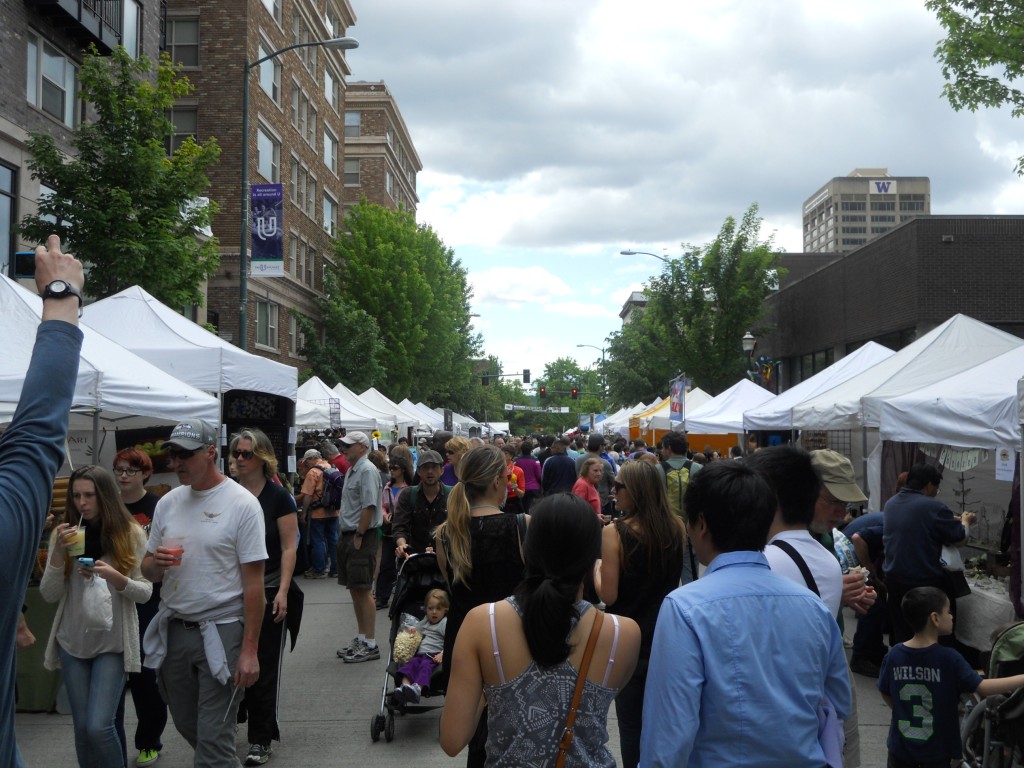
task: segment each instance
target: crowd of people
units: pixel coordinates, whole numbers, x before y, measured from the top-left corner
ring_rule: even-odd
[[[336,653],[346,665],[381,659],[376,613],[391,603],[398,570],[411,555],[432,552],[445,585],[423,596],[420,651],[394,670],[393,704],[415,703],[422,694],[446,692],[439,744],[450,755],[467,752],[467,765],[617,765],[608,745],[608,710],[616,709],[623,766],[860,766],[854,673],[872,675],[894,714],[888,742],[890,767],[946,765],[961,754],[955,726],[957,694],[1006,692],[1024,685],[1024,676],[982,680],[946,641],[953,629],[956,588],[939,565],[939,549],[965,540],[973,516],[957,517],[935,498],[942,476],[932,463],[915,463],[877,518],[849,519],[850,506],[867,501],[848,458],[834,451],[781,446],[730,453],[692,452],[682,434],[670,433],[657,445],[544,435],[487,441],[439,431],[415,448],[402,439],[386,448],[359,430],[303,447],[294,494],[267,435],[252,427],[235,432],[223,457],[214,425],[190,419],[176,425],[164,446],[180,485],[158,498],[145,488],[154,468],[148,456],[131,448],[117,452],[110,469],[92,465],[73,470],[64,514],[53,522],[39,593],[58,607],[46,644],[46,667],[61,670],[68,694],[79,766],[129,766],[123,711],[130,690],[138,718],[135,765],[157,762],[168,717],[194,750],[196,766],[237,766],[235,724],[247,723],[246,765],[265,764],[282,734],[277,711],[284,649],[298,634],[304,602],[298,579],[336,578],[350,593],[358,635]],[[37,252],[36,280],[44,297],[43,318],[22,401],[0,444],[0,509],[13,597],[0,604],[5,691],[0,714],[0,763],[21,766],[13,729],[13,647],[34,641],[19,610],[61,455],[74,377],[65,361],[78,355],[77,305],[83,284],[82,266],[53,239]],[[885,647],[886,622],[866,620],[850,666],[843,647],[843,608],[874,618],[887,596],[889,646]]]

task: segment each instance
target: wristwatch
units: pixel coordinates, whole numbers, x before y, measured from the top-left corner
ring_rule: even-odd
[[[357,530],[354,534],[355,537],[363,538],[365,534],[364,532],[361,532]]]
[[[81,293],[72,285],[66,281],[62,280],[53,280],[45,288],[42,295],[42,299],[62,299],[71,297],[75,297],[78,301],[79,311],[80,316],[83,303],[83,299]]]

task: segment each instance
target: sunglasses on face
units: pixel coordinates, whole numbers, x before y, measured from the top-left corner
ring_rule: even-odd
[[[199,449],[188,450],[175,448],[168,448],[167,453],[172,460],[186,460],[191,458]]]
[[[231,453],[236,458],[243,458],[247,460],[252,459],[255,455],[252,450],[236,450]]]

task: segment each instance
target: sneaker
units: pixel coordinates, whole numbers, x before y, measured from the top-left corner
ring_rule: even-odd
[[[327,579],[327,571],[320,572],[313,570],[308,570],[304,575],[305,578],[310,579]]]
[[[271,755],[271,749],[270,745],[264,745],[256,743],[251,743],[249,747],[247,756],[245,760],[245,766],[251,766],[262,765],[268,762]]]
[[[337,657],[343,659],[357,648],[363,644],[358,637],[355,637],[351,640],[349,645],[336,651]]]
[[[338,576],[338,572],[336,570],[332,570],[328,572],[328,576],[331,578],[335,578]]]
[[[380,649],[378,644],[371,648],[366,643],[362,643],[357,647],[351,649],[348,653],[344,655],[343,660],[346,663],[356,663],[373,660],[378,660],[380,657]]]
[[[859,657],[853,657],[850,662],[850,667],[851,671],[857,674],[873,678],[878,678],[880,673],[880,665],[868,659]]]
[[[140,767],[140,768],[154,764],[159,758],[159,752],[155,749],[146,749],[141,750],[136,760],[136,765]]]
[[[402,692],[405,702],[409,704],[417,704],[420,700],[421,688],[419,684],[414,683],[410,684],[404,684],[402,687]]]

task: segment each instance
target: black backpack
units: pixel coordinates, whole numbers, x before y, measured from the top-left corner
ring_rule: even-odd
[[[335,467],[326,468],[316,467],[322,472],[324,481],[323,492],[320,499],[314,506],[317,507],[322,507],[332,512],[340,511],[344,482],[344,475]]]

